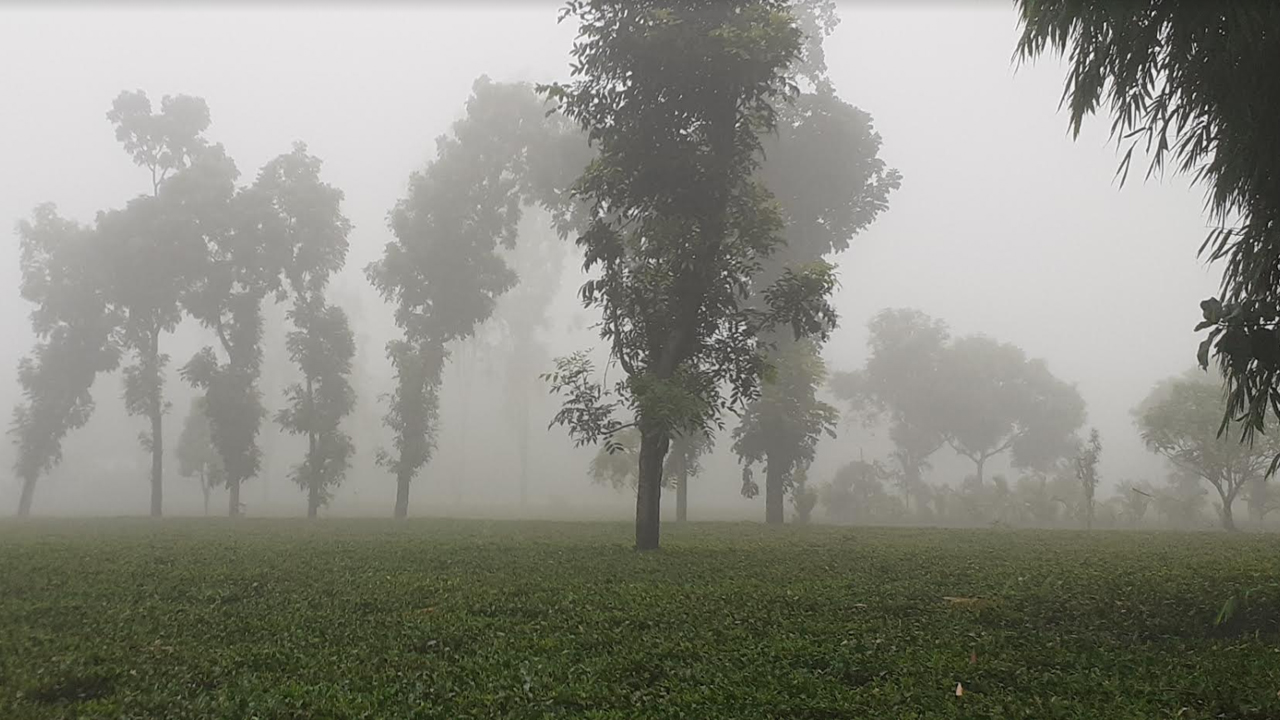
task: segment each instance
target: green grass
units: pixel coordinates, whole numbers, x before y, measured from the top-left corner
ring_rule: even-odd
[[[630,527],[624,524],[491,523],[459,521],[114,521],[0,523],[0,718],[664,717],[669,718],[1007,717],[1012,718],[1280,718],[1280,538],[1130,533],[789,528],[720,524],[667,527],[661,553],[638,555],[629,549]],[[1227,624],[1215,627],[1214,618],[1230,592],[1260,586]]]

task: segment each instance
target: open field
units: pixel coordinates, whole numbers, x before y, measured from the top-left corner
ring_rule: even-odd
[[[631,525],[457,521],[99,521],[0,523],[0,718],[663,717],[712,718],[962,717],[1059,718],[1280,718],[1280,537],[1072,532],[771,528],[750,524],[667,526],[661,553],[638,555],[629,549]],[[1225,626],[1213,620],[1231,591],[1259,587]]]

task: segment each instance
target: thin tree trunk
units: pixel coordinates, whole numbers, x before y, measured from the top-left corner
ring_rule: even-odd
[[[228,477],[229,499],[229,517],[235,518],[241,516],[240,498],[241,480]]]
[[[320,501],[320,469],[317,456],[317,436],[313,430],[308,430],[308,450],[307,459],[308,475],[307,479],[308,497],[308,518],[316,518]],[[314,424],[315,418],[313,380],[307,376],[305,389],[307,397],[308,424]]]
[[[23,479],[23,481],[17,515],[20,517],[29,517],[31,509],[37,477],[33,475]]]
[[[678,474],[676,479],[677,501],[677,522],[683,523],[687,521],[688,491],[688,473],[682,470]]]
[[[659,546],[660,532],[660,508],[663,462],[669,446],[669,439],[662,433],[652,431],[642,432],[639,462],[639,478],[637,490],[636,531],[636,549],[640,551],[656,550]]]
[[[766,485],[765,490],[766,524],[784,524],[784,481],[781,462],[772,462],[766,455]]]
[[[151,427],[151,446],[152,454],[151,477],[151,502],[150,513],[153,518],[162,516],[163,494],[162,482],[163,478],[163,389],[161,383],[159,360],[159,341],[160,331],[157,327],[152,335],[149,350],[150,356],[148,360],[154,374],[154,391],[149,408]]]
[[[984,484],[984,466],[987,458],[985,456],[981,456],[975,460],[977,482],[980,487]]]
[[[409,494],[409,489],[411,477],[406,473],[402,472],[397,475],[397,495],[394,510],[393,517],[397,519],[403,519],[407,517]]]

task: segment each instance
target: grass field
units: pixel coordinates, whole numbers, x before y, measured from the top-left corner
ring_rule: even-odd
[[[640,556],[629,549],[630,525],[456,521],[103,521],[0,523],[0,718],[325,718],[352,717],[826,718],[991,717],[1028,718],[1280,718],[1280,538],[1171,534],[801,528],[714,524],[667,527],[662,552]],[[1213,625],[1220,607],[1233,591],[1258,587],[1224,626]]]

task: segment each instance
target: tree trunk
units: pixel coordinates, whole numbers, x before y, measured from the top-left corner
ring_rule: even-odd
[[[784,481],[781,462],[772,462],[766,456],[766,483],[765,490],[766,524],[784,524]]]
[[[235,518],[241,515],[240,491],[241,481],[238,479],[228,478],[229,500],[229,517]]]
[[[984,468],[986,457],[981,455],[979,458],[975,460],[977,484],[980,488],[984,483]]]
[[[659,546],[660,526],[660,507],[663,464],[669,445],[669,438],[660,432],[642,431],[638,470],[639,476],[637,491],[636,534],[636,549],[640,551],[656,550]]]
[[[318,485],[313,477],[308,489],[308,511],[307,516],[312,519],[316,518],[318,514],[318,510],[320,503],[320,497]]]
[[[682,470],[677,476],[676,480],[677,500],[677,522],[683,523],[687,521],[688,489],[688,474]]]
[[[151,502],[150,513],[152,517],[162,517],[163,491],[162,485],[163,467],[163,460],[162,415],[159,407],[153,407],[151,419],[152,451],[151,482]]]
[[[402,472],[397,475],[397,495],[394,510],[393,517],[397,519],[403,519],[407,517],[409,494],[409,489],[411,477],[406,473]]]
[[[204,516],[208,517],[209,511],[210,491],[211,489],[206,477],[205,471],[202,467],[200,471],[200,481],[203,498],[203,506]]]
[[[320,500],[320,486],[321,476],[317,453],[318,440],[316,432],[312,430],[308,432],[308,450],[307,459],[308,475],[307,479],[308,499],[308,507],[307,516],[312,519],[317,517]],[[308,423],[313,425],[316,421],[315,417],[313,379],[308,376],[305,381],[305,389],[307,396]]]
[[[20,517],[29,517],[31,509],[37,477],[33,475],[23,479],[23,481],[17,515]]]
[[[156,328],[152,336],[149,349],[150,357],[148,361],[154,373],[154,391],[149,408],[151,428],[151,446],[152,454],[151,477],[151,502],[150,513],[153,518],[162,516],[163,492],[162,486],[163,470],[163,389],[161,383],[159,360],[159,343],[160,329]]]
[[[1235,491],[1224,493],[1219,490],[1221,501],[1220,517],[1223,528],[1229,532],[1237,532],[1238,529],[1234,522],[1232,507],[1234,502]]]

